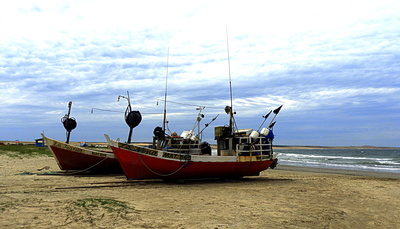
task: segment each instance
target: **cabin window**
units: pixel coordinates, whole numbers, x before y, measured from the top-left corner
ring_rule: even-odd
[[[222,141],[221,142],[220,146],[221,148],[219,149],[226,150],[229,148],[229,140],[224,140]]]

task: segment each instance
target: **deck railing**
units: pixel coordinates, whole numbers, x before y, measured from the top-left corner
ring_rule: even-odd
[[[162,139],[163,142],[162,142],[159,147],[163,149],[171,152],[180,153],[192,153],[190,154],[196,153],[200,153],[200,141],[195,141],[193,140],[180,137],[170,137]]]
[[[272,144],[270,143],[269,142],[267,138],[263,137],[251,138],[253,137],[239,137],[237,138],[238,142],[236,145],[236,152],[237,156],[265,156],[272,157]]]

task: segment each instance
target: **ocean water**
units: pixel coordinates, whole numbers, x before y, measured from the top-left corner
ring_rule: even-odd
[[[309,167],[326,168],[335,169],[354,170],[374,172],[398,173],[400,177],[400,149],[281,149],[273,151],[278,154],[278,163],[282,165],[302,166]]]

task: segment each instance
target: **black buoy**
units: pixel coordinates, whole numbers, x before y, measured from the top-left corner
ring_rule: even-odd
[[[142,119],[141,113],[138,111],[131,111],[131,107],[129,106],[128,106],[125,113],[125,120],[127,124],[130,128],[129,134],[128,137],[128,143],[131,143],[131,138],[133,130],[133,128],[134,128],[139,125]]]
[[[165,132],[162,127],[159,127],[159,126],[155,128],[153,132],[153,133],[156,137],[161,138],[165,137]]]
[[[210,155],[212,154],[212,150],[210,144],[207,142],[203,142],[200,147],[201,147],[201,154],[204,155]]]
[[[76,118],[70,117],[70,113],[72,105],[72,101],[71,100],[68,104],[68,112],[61,120],[62,123],[67,132],[67,138],[66,142],[67,144],[69,143],[70,135],[71,131],[77,127],[77,123],[75,119]]]
[[[75,119],[76,118],[65,118],[65,116],[62,120],[63,125],[65,129],[69,132],[70,132],[77,127],[77,123]]]
[[[142,116],[140,112],[138,111],[132,111],[131,105],[130,102],[129,92],[127,92],[127,97],[121,95],[118,97],[118,101],[119,101],[121,97],[127,99],[128,103],[128,105],[125,111],[125,121],[129,127],[130,129],[128,137],[127,143],[131,143],[131,140],[133,129],[134,128],[139,125],[142,120]]]
[[[131,111],[129,112],[127,108],[125,115],[125,120],[127,124],[130,128],[134,128],[139,125],[142,119],[142,116],[140,112],[138,111]]]

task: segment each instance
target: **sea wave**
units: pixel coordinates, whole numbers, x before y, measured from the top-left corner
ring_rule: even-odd
[[[400,173],[400,152],[397,150],[356,150],[352,149],[340,150],[335,149],[331,150],[329,149],[319,150],[292,149],[288,150],[280,150],[278,153],[279,164],[317,167],[342,169],[351,170],[378,171],[383,172]]]

